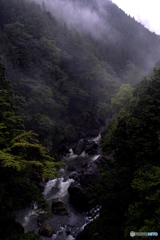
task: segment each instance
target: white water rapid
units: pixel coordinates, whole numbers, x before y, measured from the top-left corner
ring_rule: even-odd
[[[98,217],[99,205],[92,210],[93,214],[87,213],[81,210],[76,208],[71,204],[69,200],[68,187],[74,180],[68,177],[73,173],[80,171],[82,169],[81,166],[84,161],[88,163],[95,161],[100,155],[89,155],[84,152],[79,156],[73,153],[72,149],[70,149],[70,153],[64,158],[64,162],[67,163],[65,167],[59,170],[60,174],[60,177],[55,179],[50,180],[46,183],[45,188],[43,193],[44,197],[51,208],[53,198],[57,198],[66,204],[67,209],[70,214],[63,216],[54,214],[53,218],[45,220],[45,222],[51,225],[54,230],[54,234],[49,238],[41,236],[41,240],[74,240],[79,232],[83,230],[84,226],[86,225],[96,217]],[[34,204],[34,209],[27,208],[22,210],[17,213],[17,221],[22,224],[26,232],[33,231],[38,235],[38,229],[37,220],[39,213],[41,213],[36,204]],[[90,141],[94,141],[98,144],[100,140],[100,133],[96,138],[88,139]]]

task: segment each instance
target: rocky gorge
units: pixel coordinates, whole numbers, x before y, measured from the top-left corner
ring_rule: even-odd
[[[47,183],[44,183],[44,189],[43,194],[46,201],[49,204],[50,212],[54,215],[48,219],[43,217],[44,212],[39,209],[35,202],[34,210],[27,209],[19,211],[17,215],[17,221],[22,224],[25,232],[32,231],[40,235],[42,240],[47,240],[48,238],[58,240],[67,240],[76,239],[77,235],[83,230],[85,226],[96,218],[100,209],[100,206],[91,204],[91,199],[94,198],[94,189],[99,182],[101,174],[101,168],[103,168],[106,163],[107,158],[103,156],[99,147],[99,143],[101,138],[100,129],[97,136],[93,137],[80,134],[80,137],[77,142],[71,147],[64,144],[61,145],[58,150],[59,156],[65,163],[65,167],[59,170],[60,175],[59,178],[49,180]],[[96,129],[95,134],[98,133]]]

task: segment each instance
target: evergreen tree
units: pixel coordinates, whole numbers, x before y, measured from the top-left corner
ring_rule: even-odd
[[[29,206],[35,201],[41,202],[44,201],[41,193],[39,184],[42,179],[48,177],[53,177],[57,176],[58,172],[53,171],[53,167],[59,167],[63,165],[62,163],[55,163],[54,158],[50,156],[48,150],[40,144],[37,138],[39,136],[31,131],[25,133],[21,118],[16,114],[13,101],[11,85],[5,76],[5,68],[1,60],[0,62],[0,105],[1,109],[0,116],[0,234],[2,239],[22,239],[20,236],[21,232],[16,231],[15,214],[18,209]],[[33,239],[31,235],[26,235],[23,239]]]

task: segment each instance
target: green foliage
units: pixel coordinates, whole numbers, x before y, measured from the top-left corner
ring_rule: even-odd
[[[118,91],[121,82],[128,84],[133,85],[141,79],[143,72],[147,69],[145,61],[149,53],[156,61],[158,53],[151,46],[159,46],[159,42],[158,38],[155,34],[151,33],[133,19],[129,17],[112,3],[107,0],[107,13],[102,16],[102,21],[107,25],[111,25],[115,32],[122,36],[122,40],[111,41],[109,31],[103,32],[101,40],[94,39],[90,34],[67,28],[66,24],[60,24],[56,20],[47,10],[48,1],[42,3],[42,7],[33,1],[19,0],[8,0],[7,2],[2,0],[0,3],[0,33],[1,41],[0,46],[1,50],[0,53],[4,60],[7,68],[7,76],[11,81],[14,91],[14,99],[27,131],[31,129],[39,134],[41,142],[54,150],[65,137],[65,128],[70,125],[82,127],[84,130],[93,124],[95,118],[104,122],[109,112],[109,107],[112,97],[112,101]],[[7,136],[6,125],[4,124],[0,126],[6,134],[0,134],[1,141],[5,142]],[[92,0],[88,6],[95,11],[99,11],[93,5]],[[7,116],[7,112],[5,118],[18,123],[12,116]],[[138,38],[139,32],[143,32],[141,38]],[[5,101],[4,106],[9,103]],[[85,4],[85,0],[81,4]]]
[[[151,167],[146,170],[147,171],[139,170],[138,172],[132,183],[132,187],[135,192],[136,195],[138,195],[137,201],[130,205],[126,214],[127,218],[127,220],[125,229],[125,233],[126,239],[129,232],[132,228],[132,231],[148,232],[154,231],[158,231],[158,227],[160,223],[159,218],[159,214],[160,210],[159,205],[159,197],[160,193],[159,188],[160,169],[159,167],[151,166]]]
[[[13,168],[17,170],[18,171],[23,171],[23,173],[25,177],[25,173],[32,175],[32,171],[38,171],[40,175],[40,178],[45,178],[52,177],[52,178],[58,175],[58,172],[54,172],[52,168],[58,167],[62,167],[63,163],[54,162],[54,158],[50,156],[49,155],[47,148],[43,147],[37,139],[37,136],[39,136],[31,131],[20,134],[11,141],[11,142],[10,146],[6,149],[0,152],[0,160],[3,167]]]
[[[24,129],[21,118],[16,115],[12,94],[12,90],[9,82],[5,76],[5,68],[0,60],[0,88],[2,93],[0,97],[1,103],[0,126],[0,202],[0,234],[3,239],[39,239],[39,238],[30,234],[22,234],[15,222],[15,214],[18,209],[26,207],[30,207],[32,203],[36,201],[41,203],[43,199],[40,189],[39,183],[45,178],[54,177],[58,176],[58,171],[56,169],[63,166],[63,163],[54,162],[54,158],[49,153],[48,149],[38,142],[38,135],[32,131],[26,132]],[[44,210],[48,210],[46,206]]]
[[[97,220],[96,227],[100,235],[100,239],[128,239],[131,231],[141,232],[158,231],[160,222],[159,221],[159,196],[160,192],[159,190],[160,164],[159,162],[160,150],[159,134],[160,128],[159,105],[160,97],[160,69],[154,70],[154,76],[149,80],[143,80],[132,92],[132,94],[126,105],[108,126],[105,130],[105,135],[102,140],[101,144],[103,151],[107,154],[113,153],[115,165],[111,170],[104,170],[104,173],[97,191],[98,193],[100,204],[102,207],[99,219]]]
[[[24,128],[20,117],[16,115],[15,110],[15,108],[13,102],[13,95],[11,87],[9,81],[6,79],[5,74],[5,68],[0,58],[0,110],[1,108],[0,117],[0,148],[5,147],[6,147],[10,140],[17,134],[22,132]]]
[[[0,59],[0,181],[0,222],[8,223],[8,219],[13,217],[17,209],[21,207],[30,206],[31,201],[42,200],[38,185],[42,178],[56,176],[57,172],[52,170],[63,165],[57,163],[42,144],[55,150],[60,142],[65,138],[67,134],[72,135],[75,126],[80,126],[84,129],[91,126],[96,118],[104,121],[109,113],[121,111],[106,131],[106,136],[102,141],[103,152],[114,153],[115,162],[112,170],[105,170],[99,188],[99,200],[102,207],[100,219],[95,222],[96,229],[100,229],[100,235],[98,239],[122,239],[132,224],[136,227],[136,209],[145,208],[150,202],[154,202],[159,195],[150,171],[148,177],[152,184],[150,191],[154,192],[152,200],[150,195],[146,196],[145,181],[145,176],[136,174],[144,165],[159,166],[160,120],[159,116],[160,96],[160,70],[156,71],[154,77],[149,81],[145,80],[132,91],[132,86],[139,81],[150,66],[148,55],[154,63],[159,57],[159,36],[150,32],[140,24],[127,15],[111,2],[107,1],[107,13],[102,16],[103,23],[112,27],[113,31],[116,35],[115,41],[111,41],[110,32],[104,31],[100,40],[95,39],[89,34],[73,29],[69,30],[65,24],[61,24],[46,10],[47,2],[40,6],[33,1],[19,0],[0,0],[0,54],[5,63],[7,70],[6,74],[11,81],[14,92],[14,96],[10,84],[5,75],[5,68]],[[144,219],[143,214],[140,214],[140,221],[139,230],[158,224],[157,216],[159,209],[156,204],[155,211],[156,220],[148,218]],[[24,129],[21,118],[16,115],[13,98],[20,114],[23,119],[26,131]],[[145,200],[141,199],[136,191],[144,192]],[[37,135],[29,129],[39,133],[40,143]],[[131,213],[135,214],[132,222]],[[93,1],[89,6],[93,9]],[[0,232],[4,232],[2,226]]]
[[[131,84],[122,84],[120,87],[119,92],[114,96],[116,97],[111,98],[111,107],[110,105],[111,110],[114,114],[116,112],[118,113],[120,109],[126,106],[131,96],[131,94],[133,90],[133,88],[129,85]]]
[[[5,240],[41,240],[40,236],[34,234],[36,233],[33,232],[29,232],[24,234],[20,233],[22,234],[15,232],[14,233],[14,229],[11,229],[12,233],[12,236],[9,235]]]

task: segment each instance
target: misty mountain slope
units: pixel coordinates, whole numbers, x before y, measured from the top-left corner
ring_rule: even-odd
[[[93,1],[85,1],[75,0],[77,1],[70,0],[66,1],[62,0],[50,0],[45,2],[46,6],[57,19],[62,22],[65,21],[70,29],[75,28],[81,32],[88,34],[89,33],[94,39],[98,40],[97,44],[100,45],[100,54],[103,60],[110,63],[114,69],[118,72],[125,67],[125,63],[129,60],[136,65],[146,70],[152,66],[159,56],[159,51],[160,37],[153,33],[152,33],[142,25],[126,14],[114,4],[108,0],[106,1],[99,0],[99,1],[91,0]],[[112,62],[113,55],[118,56],[117,61]],[[42,1],[36,0],[37,2],[42,3]]]
[[[74,126],[79,126],[85,129],[94,127],[97,119],[103,122],[109,113],[110,99],[118,92],[121,82],[134,84],[141,79],[148,66],[148,59],[154,62],[158,56],[158,50],[155,55],[155,48],[159,49],[159,38],[156,34],[151,33],[133,19],[129,17],[114,4],[108,1],[104,7],[101,1],[90,1],[89,5],[86,1],[64,1],[48,1],[40,6],[36,2],[21,0],[11,0],[7,1],[0,1],[0,35],[1,39],[0,46],[0,54],[7,68],[6,74],[11,81],[14,91],[15,102],[24,121],[26,129],[32,129],[39,133],[42,140],[48,145],[54,146],[65,137],[74,134]],[[64,15],[67,10],[72,20],[72,27]],[[57,15],[53,16],[57,12],[60,17],[56,20]],[[48,6],[52,14],[46,10]],[[52,2],[56,8],[52,11],[53,7]],[[68,10],[72,7],[72,13]],[[77,15],[77,22],[74,20]],[[82,25],[80,20],[84,21]],[[65,19],[66,23],[62,23]]]

